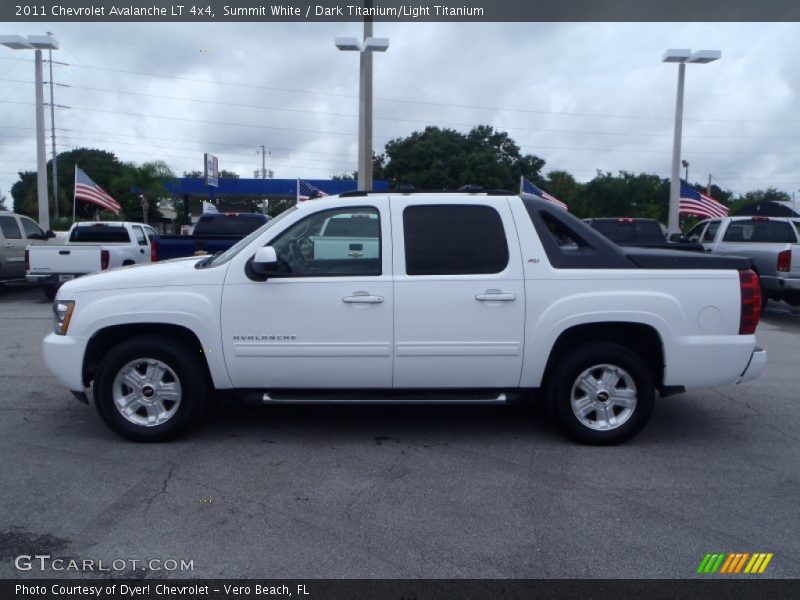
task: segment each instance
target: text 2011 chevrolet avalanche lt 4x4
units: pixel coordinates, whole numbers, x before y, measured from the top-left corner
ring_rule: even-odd
[[[561,425],[575,438],[590,443],[618,443],[639,432],[650,416],[655,396],[756,378],[766,364],[766,352],[756,347],[754,334],[760,315],[759,281],[746,259],[659,250],[621,249],[571,215],[540,200],[525,200],[507,193],[407,194],[350,193],[302,204],[283,213],[223,253],[89,276],[64,284],[54,303],[55,331],[43,340],[45,363],[76,396],[86,401],[88,387],[101,417],[118,434],[139,441],[168,440],[183,432],[199,417],[213,390],[233,390],[245,399],[265,403],[295,401],[463,400],[512,401],[543,393]]]

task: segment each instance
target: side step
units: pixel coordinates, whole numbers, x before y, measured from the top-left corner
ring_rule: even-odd
[[[368,390],[247,390],[240,395],[241,399],[247,403],[260,404],[423,404],[504,404],[522,401],[525,395],[519,390]]]

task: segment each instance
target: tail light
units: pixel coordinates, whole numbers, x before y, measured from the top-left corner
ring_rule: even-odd
[[[109,266],[110,254],[108,250],[102,248],[101,253],[101,270],[107,270]]]
[[[151,262],[157,262],[158,258],[158,239],[153,239],[151,243],[150,252],[150,258]]]
[[[760,281],[758,275],[754,272],[750,270],[740,270],[739,272],[741,299],[740,324],[739,331],[739,335],[750,335],[754,334],[760,318],[762,301],[761,294]]]
[[[782,272],[789,272],[791,269],[791,249],[787,249],[779,253],[777,259],[777,271]]]
[[[26,247],[24,254],[24,262],[25,272],[30,271],[30,260],[29,251]]]

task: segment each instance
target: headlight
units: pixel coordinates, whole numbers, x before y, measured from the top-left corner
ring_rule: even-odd
[[[54,325],[54,333],[57,335],[66,335],[73,312],[75,303],[74,301],[56,300],[53,305],[54,316],[55,320]]]

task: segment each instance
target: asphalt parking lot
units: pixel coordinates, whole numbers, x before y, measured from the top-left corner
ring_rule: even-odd
[[[230,407],[215,410],[200,429],[184,440],[166,445],[139,445],[119,439],[102,424],[93,409],[79,403],[47,373],[40,356],[40,340],[52,327],[50,305],[37,290],[10,284],[0,288],[0,577],[75,576],[71,573],[16,571],[13,558],[21,554],[100,560],[192,560],[193,572],[119,572],[119,576],[174,577],[345,578],[434,578],[691,577],[706,552],[773,552],[766,577],[800,577],[800,361],[800,310],[773,304],[758,329],[759,343],[770,352],[765,376],[747,384],[684,394],[660,400],[645,431],[623,447],[601,448],[578,446],[562,438],[543,412],[524,407]]]

